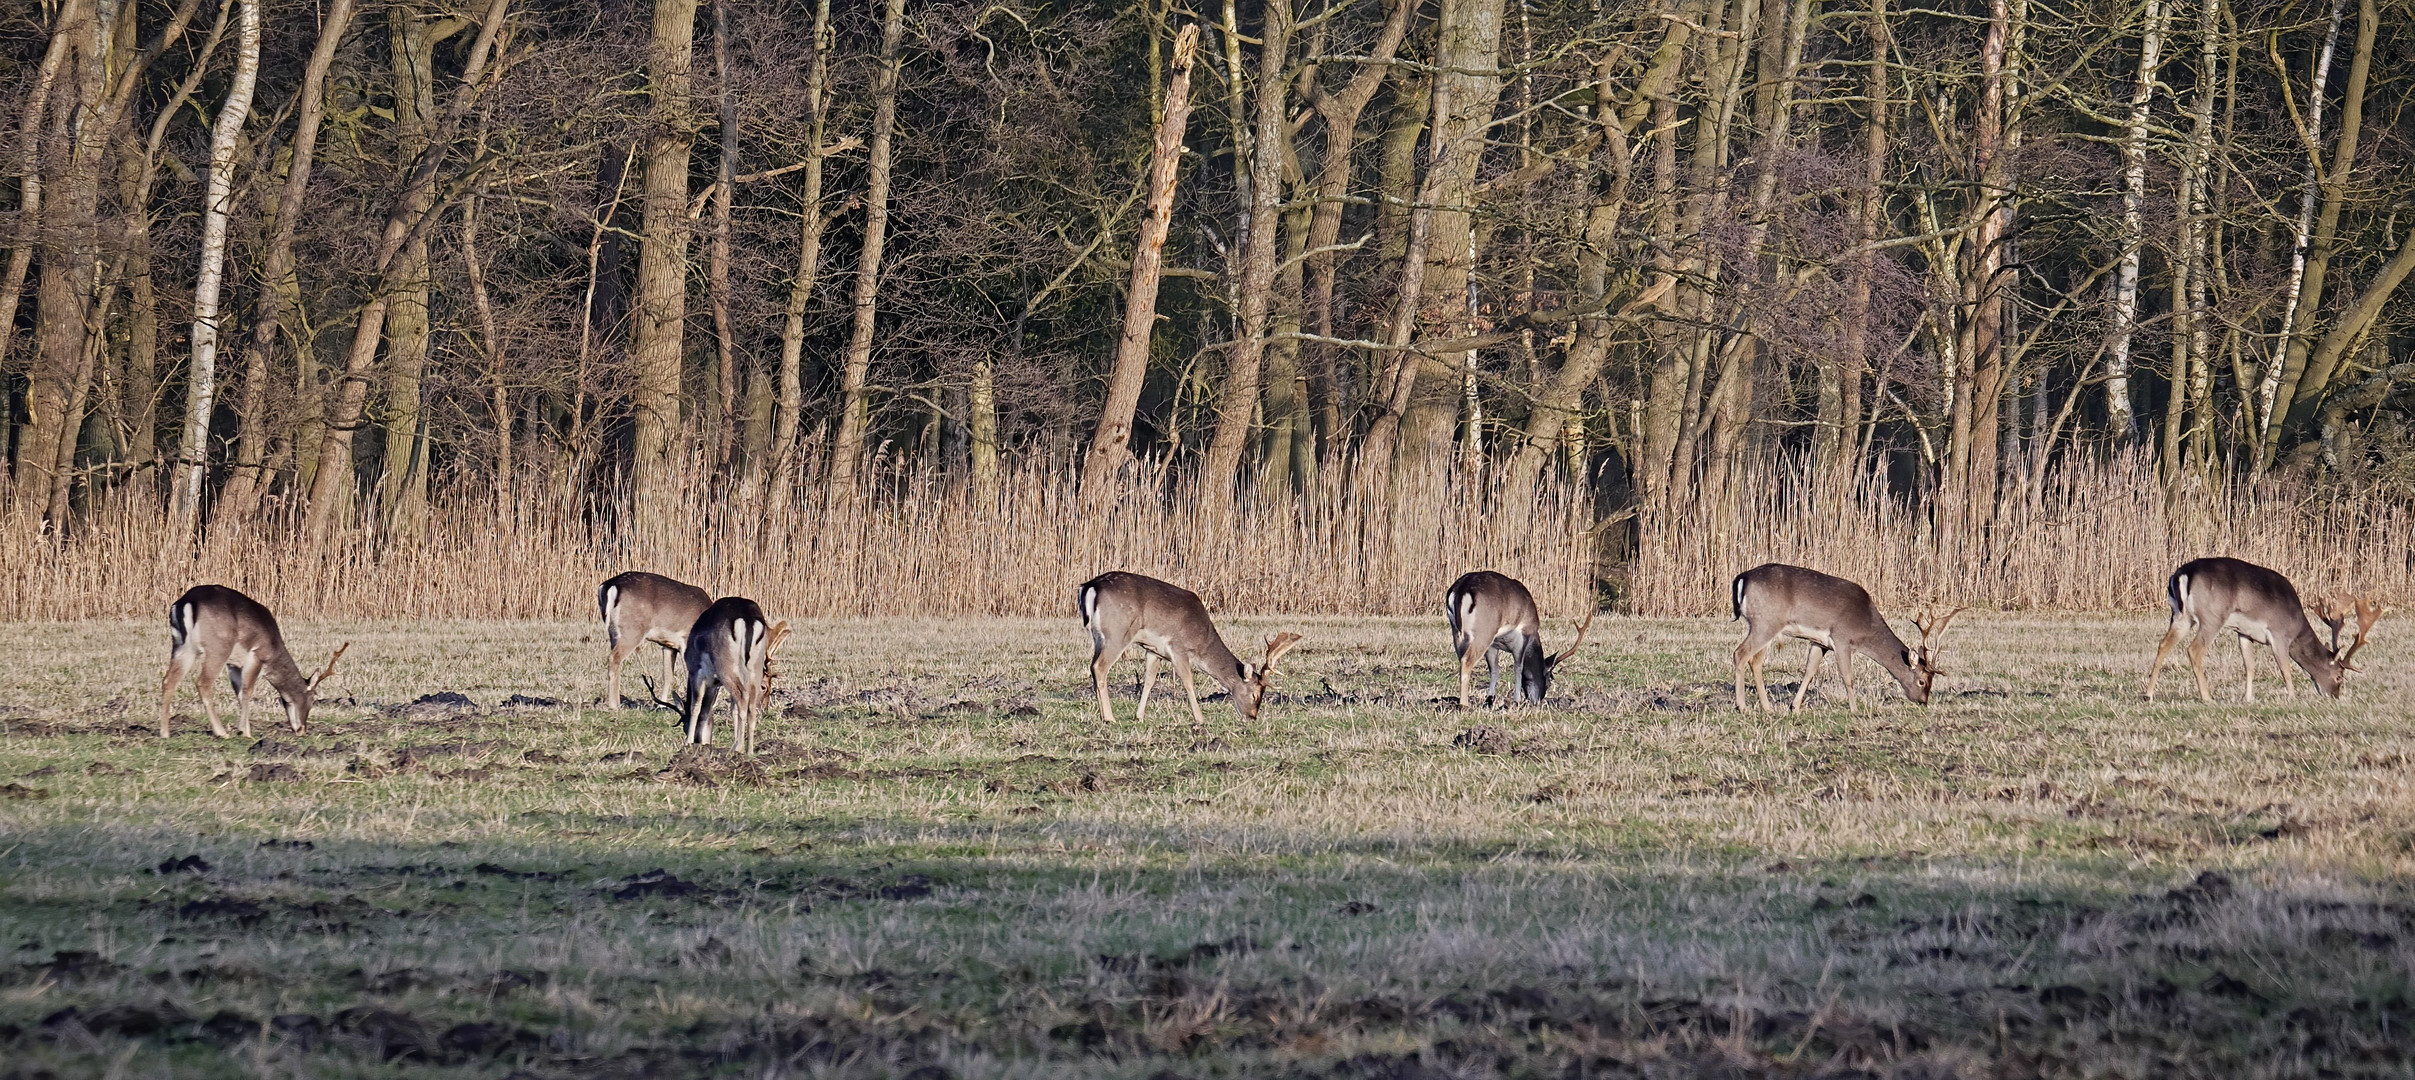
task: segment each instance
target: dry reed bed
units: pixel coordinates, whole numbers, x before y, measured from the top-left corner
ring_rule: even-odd
[[[1728,519],[1706,507],[1692,508],[1644,552],[1633,573],[1625,606],[1638,613],[1664,615],[1726,614],[1731,575],[1763,562],[1790,562],[1849,577],[1866,585],[1883,607],[1902,607],[1931,601],[2008,610],[2101,611],[2161,609],[2167,575],[2190,558],[2226,554],[2281,569],[2308,595],[2344,588],[2401,599],[2415,592],[2415,562],[2408,545],[2415,532],[2415,507],[2380,496],[2356,492],[2318,493],[2285,484],[2209,486],[2193,475],[2169,492],[2143,455],[2056,469],[2035,501],[2015,497],[1995,526],[1958,548],[1941,537],[1928,516],[1867,478],[1844,498],[1827,498],[1800,468],[1789,468],[1739,499]]]
[[[1110,568],[1147,572],[1194,587],[1219,612],[1416,615],[1434,611],[1443,586],[1464,570],[1490,566],[1526,580],[1548,612],[1581,610],[1594,587],[1596,538],[1580,493],[1547,484],[1533,505],[1512,507],[1483,480],[1454,475],[1407,482],[1391,508],[1335,485],[1210,509],[1182,486],[1142,471],[1099,510],[1082,506],[1067,475],[1036,466],[1008,470],[993,501],[921,474],[892,474],[840,509],[690,480],[649,513],[591,500],[565,486],[529,491],[501,521],[487,502],[467,497],[436,511],[423,537],[396,538],[351,525],[321,544],[298,543],[292,522],[275,517],[214,528],[196,545],[146,500],[121,494],[62,537],[28,521],[0,523],[0,621],[145,617],[196,581],[226,581],[297,617],[563,618],[589,615],[595,582],[617,570],[643,567],[757,599],[787,616],[1064,615],[1074,584]],[[1940,537],[1924,511],[1867,480],[1843,498],[1825,497],[1799,468],[1783,468],[1722,512],[1695,506],[1648,539],[1616,603],[1637,615],[1724,614],[1730,576],[1767,560],[1803,564],[1860,580],[1890,609],[1932,601],[2011,610],[2109,611],[2158,608],[2165,575],[2188,557],[2228,553],[2281,568],[2310,592],[2346,587],[2399,599],[2415,592],[2415,508],[2380,496],[2189,482],[2169,494],[2142,457],[2061,468],[2034,500],[2015,499],[1996,526],[1958,546]]]
[[[526,498],[500,523],[486,501],[462,501],[436,511],[423,539],[380,538],[368,527],[348,527],[321,544],[296,543],[293,523],[278,519],[214,528],[196,545],[145,501],[117,498],[64,538],[21,520],[0,527],[0,622],[148,617],[197,581],[229,582],[295,617],[552,618],[592,616],[596,582],[619,569],[644,568],[758,600],[777,612],[810,617],[1070,614],[1076,584],[1110,568],[1147,572],[1193,587],[1218,611],[1403,614],[1436,611],[1443,587],[1469,567],[1493,566],[1522,578],[1555,611],[1581,608],[1590,589],[1590,569],[1578,518],[1564,511],[1569,495],[1547,491],[1534,509],[1498,513],[1494,497],[1453,476],[1408,486],[1394,509],[1327,490],[1212,509],[1174,485],[1139,481],[1112,495],[1102,511],[1082,508],[1068,476],[1032,467],[1007,473],[993,502],[920,476],[893,477],[839,510],[693,483],[679,485],[669,506],[638,514],[558,490]]]

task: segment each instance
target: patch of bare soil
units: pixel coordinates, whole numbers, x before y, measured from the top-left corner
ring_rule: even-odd
[[[773,781],[761,758],[740,754],[724,747],[687,745],[679,750],[668,765],[656,775],[665,782],[707,787],[726,783],[744,786],[764,786]]]

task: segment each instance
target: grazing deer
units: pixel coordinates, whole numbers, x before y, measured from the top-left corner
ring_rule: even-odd
[[[713,742],[712,711],[722,690],[728,690],[735,750],[744,754],[754,754],[757,720],[768,704],[770,685],[769,654],[788,633],[788,622],[769,623],[754,600],[730,596],[710,603],[685,636],[689,671],[686,697],[679,705],[688,744],[710,746]]]
[[[2246,701],[2254,702],[2251,641],[2270,646],[2286,690],[2294,698],[2296,694],[2289,667],[2293,661],[2304,670],[2321,694],[2339,698],[2345,673],[2358,670],[2350,663],[2386,610],[2373,599],[2342,595],[2344,608],[2326,600],[2320,616],[2332,627],[2332,643],[2326,648],[2308,621],[2298,593],[2286,577],[2272,570],[2237,559],[2218,557],[2193,560],[2181,566],[2167,581],[2167,597],[2172,617],[2147,681],[2146,698],[2152,702],[2161,667],[2188,627],[2196,630],[2187,650],[2201,701],[2212,701],[2203,665],[2205,652],[2224,629],[2237,631],[2246,683]],[[2360,624],[2355,642],[2342,651],[2337,638],[2351,611]]]
[[[291,731],[304,732],[318,687],[330,676],[349,642],[339,646],[318,675],[305,679],[288,649],[275,618],[266,607],[234,589],[217,585],[200,585],[188,590],[171,605],[168,621],[172,649],[164,681],[160,721],[161,737],[169,737],[172,700],[179,685],[198,668],[198,693],[214,735],[222,740],[229,735],[215,712],[212,671],[225,666],[238,697],[238,729],[243,738],[253,737],[247,710],[255,686],[264,677],[282,700]]]
[[[1488,704],[1498,704],[1498,652],[1511,656],[1516,664],[1516,695],[1521,701],[1543,702],[1556,667],[1581,645],[1593,614],[1589,612],[1568,649],[1546,659],[1541,641],[1539,612],[1530,592],[1521,582],[1495,571],[1473,571],[1461,577],[1446,590],[1446,614],[1459,660],[1460,706],[1470,708],[1472,669],[1480,653],[1488,669]]]
[[[1925,616],[1914,623],[1922,631],[1922,643],[1916,651],[1906,646],[1883,619],[1866,590],[1854,582],[1800,567],[1770,563],[1751,569],[1732,579],[1733,617],[1747,621],[1747,636],[1734,652],[1735,707],[1746,710],[1743,681],[1749,666],[1764,713],[1774,712],[1763,679],[1763,665],[1788,636],[1811,643],[1812,655],[1789,711],[1799,710],[1825,652],[1835,651],[1851,709],[1859,709],[1852,664],[1856,652],[1870,656],[1895,676],[1912,702],[1927,705],[1935,676],[1944,673],[1935,666],[1936,649],[1948,625],[1964,609],[1958,608],[1940,618]]]
[[[1184,687],[1196,725],[1204,728],[1192,671],[1194,664],[1225,687],[1241,720],[1250,721],[1258,716],[1275,664],[1302,639],[1299,634],[1281,633],[1268,639],[1264,661],[1254,667],[1238,660],[1220,636],[1195,593],[1150,577],[1121,571],[1105,573],[1077,587],[1077,605],[1084,628],[1090,632],[1094,648],[1091,670],[1102,719],[1111,726],[1114,720],[1107,687],[1107,672],[1135,644],[1145,652],[1145,669],[1136,721],[1145,721],[1145,709],[1161,658],[1171,662]]]
[[[674,685],[674,665],[680,662],[691,627],[713,601],[703,589],[662,576],[643,572],[626,572],[608,579],[599,587],[598,602],[611,650],[606,708],[621,708],[621,668],[627,659],[643,642],[652,641],[666,649],[664,684]]]

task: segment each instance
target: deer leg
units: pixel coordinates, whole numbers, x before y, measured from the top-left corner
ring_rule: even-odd
[[[676,672],[683,660],[683,654],[682,650],[665,647],[665,675],[662,685],[669,686],[675,684]]]
[[[1094,654],[1091,667],[1097,704],[1103,723],[1111,727],[1114,721],[1107,685],[1108,672],[1115,660],[1120,656],[1122,649],[1108,650],[1104,635],[1093,630]]]
[[[252,738],[253,734],[248,721],[248,708],[257,684],[263,663],[256,653],[249,662],[237,669],[235,684],[238,718],[238,729],[243,738]]]
[[[2205,656],[2219,630],[2217,625],[2210,634],[2204,624],[2200,624],[2198,632],[2189,644],[2189,655],[2191,667],[2201,702],[2211,703],[2210,689],[2205,670]]]
[[[195,657],[188,652],[172,652],[163,683],[162,702],[160,710],[160,731],[163,738],[170,737],[171,707],[176,690],[193,669]]]
[[[1153,689],[1154,682],[1158,674],[1159,658],[1153,653],[1146,653],[1144,657],[1144,666],[1143,679],[1139,694],[1139,704],[1135,722],[1145,722],[1145,710]]]
[[[1789,708],[1789,712],[1799,712],[1803,704],[1805,697],[1815,678],[1819,665],[1827,651],[1815,645],[1810,648],[1810,657],[1804,677]]]
[[[2251,704],[2255,701],[2253,685],[2253,664],[2251,650],[2251,642],[2241,633],[2238,640],[2245,681],[2246,701]]]
[[[1192,670],[1191,658],[1186,654],[1179,653],[1172,658],[1171,662],[1183,685],[1194,718],[1195,730],[1205,732],[1205,723],[1196,694],[1194,674]]]
[[[2148,701],[2154,701],[2157,677],[2169,654],[2179,642],[2183,632],[2181,615],[2176,614],[2159,646],[2146,687],[2145,696]]]
[[[2297,696],[2290,664],[2277,635],[2269,643],[2273,652],[2280,678],[2289,698],[2294,701]]]
[[[1747,637],[1738,645],[1733,655],[1733,681],[1735,706],[1739,712],[1748,709],[1744,689],[1745,676],[1749,665],[1757,674],[1762,655],[1776,638],[1775,632],[1764,633],[1761,627],[1748,623]],[[1764,710],[1769,707],[1765,693],[1763,699]]]
[[[1847,692],[1850,711],[1859,712],[1858,699],[1854,675],[1853,652],[1843,649],[1839,649],[1837,665],[1841,679]]]
[[[622,667],[637,642],[621,639],[615,630],[608,668],[608,684],[604,707],[609,710],[618,710],[622,708],[621,684]],[[673,685],[666,678],[665,687]]]
[[[1475,643],[1472,636],[1463,634],[1455,644],[1459,662],[1459,702],[1463,711],[1471,708],[1472,683],[1472,670],[1477,658],[1470,650]]]
[[[721,688],[717,680],[706,684],[698,712],[699,737],[696,741],[699,746],[712,746],[714,742],[713,711],[721,695]]]
[[[711,702],[706,695],[705,665],[697,665],[690,669],[685,700],[681,703],[684,709],[683,726],[688,744],[695,745],[709,743],[709,719]]]
[[[1483,653],[1488,673],[1487,705],[1498,708],[1501,704],[1498,692],[1498,660],[1500,654],[1498,650],[1488,647]]]
[[[228,738],[229,734],[215,712],[215,693],[214,684],[205,669],[203,677],[198,680],[198,692],[214,736],[220,739]]]

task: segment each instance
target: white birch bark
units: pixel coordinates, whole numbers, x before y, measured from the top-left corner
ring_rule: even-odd
[[[219,334],[219,302],[223,281],[226,241],[233,191],[237,140],[250,112],[260,58],[261,38],[259,0],[239,0],[237,68],[229,92],[214,124],[195,292],[191,366],[185,430],[180,448],[181,474],[177,487],[176,512],[183,521],[196,520],[206,475],[207,437],[215,390],[214,364]]]
[[[2327,31],[2312,77],[2307,120],[2307,162],[2303,173],[2300,211],[2294,227],[2288,304],[2285,308],[2274,354],[2268,362],[2256,398],[2259,442],[2264,439],[2276,420],[2274,403],[2283,374],[2285,354],[2303,315],[2298,309],[2303,295],[2308,252],[2320,188],[2319,160],[2327,83],[2344,15],[2346,0],[2334,0]]]
[[[2122,255],[2113,284],[2106,351],[2108,372],[2106,382],[2108,424],[2117,439],[2126,443],[2136,435],[2136,422],[2130,398],[2129,373],[2131,347],[2136,324],[2140,253],[2143,242],[2142,209],[2145,197],[2146,145],[2152,102],[2169,13],[2162,0],[2147,0],[2139,66],[2123,140],[2124,174],[2121,232]]]

